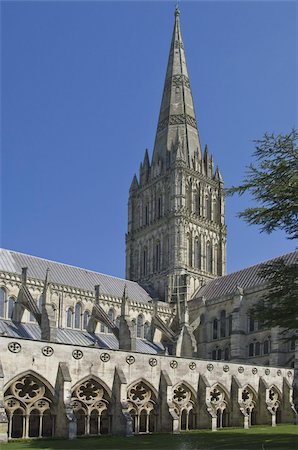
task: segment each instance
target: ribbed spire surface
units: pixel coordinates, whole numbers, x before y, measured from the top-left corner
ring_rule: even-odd
[[[168,62],[164,87],[157,129],[153,155],[153,163],[157,163],[161,159],[165,164],[169,158],[168,152],[174,151],[178,131],[181,140],[188,165],[192,165],[192,161],[195,156],[201,155],[201,151],[191,89],[189,80],[184,48],[180,26],[180,12],[178,7],[176,7],[175,14],[175,21]]]

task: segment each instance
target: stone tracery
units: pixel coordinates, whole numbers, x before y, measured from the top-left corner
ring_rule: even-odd
[[[92,435],[107,434],[110,432],[111,422],[109,411],[110,398],[108,394],[101,384],[93,379],[91,378],[81,383],[73,390],[72,397],[72,402],[74,411],[77,421],[77,435]]]
[[[53,400],[52,395],[49,390],[38,378],[31,374],[26,374],[13,382],[7,390],[4,396],[4,403],[9,422],[8,438],[48,437],[52,436],[54,424],[53,417],[52,404]]]
[[[179,418],[179,430],[186,430],[195,428],[195,405],[196,403],[193,395],[191,391],[184,383],[180,383],[175,387],[173,389],[173,395],[172,400],[175,406],[175,410]]]
[[[156,410],[157,402],[154,394],[151,388],[144,381],[139,381],[131,386],[128,390],[127,396],[128,402],[128,410],[132,418],[132,426],[134,434],[143,433],[148,433],[156,430],[156,426],[155,422],[156,414]]]

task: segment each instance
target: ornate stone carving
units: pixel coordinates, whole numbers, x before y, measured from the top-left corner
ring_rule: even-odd
[[[82,358],[83,357],[83,353],[80,349],[76,349],[74,350],[73,350],[72,354],[73,358],[78,360]]]
[[[127,364],[132,365],[135,361],[135,359],[133,355],[130,355],[126,357],[126,360]]]
[[[110,360],[110,356],[109,354],[105,352],[106,353],[101,353],[100,358],[102,362],[108,362]]]
[[[20,344],[17,342],[10,342],[8,345],[9,352],[10,351],[14,353],[19,353],[21,350],[21,344]]]
[[[152,368],[153,367],[157,365],[157,359],[155,358],[150,358],[149,360],[149,364]]]
[[[190,362],[189,365],[190,370],[195,370],[196,368],[196,363],[194,362]]]
[[[44,346],[42,349],[42,354],[47,357],[49,357],[53,355],[54,351],[52,347],[50,346]]]
[[[174,360],[173,359],[170,363],[170,367],[173,369],[176,369],[178,366],[178,362]]]

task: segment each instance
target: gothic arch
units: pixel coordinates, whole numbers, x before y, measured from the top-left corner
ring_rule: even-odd
[[[156,430],[157,426],[157,412],[158,394],[156,390],[152,385],[142,378],[140,378],[129,385],[127,389],[127,395],[128,411],[131,415],[133,432],[136,434],[143,433],[148,433]]]
[[[50,384],[41,376],[32,370],[28,370],[14,377],[4,388],[4,405],[8,418],[8,438],[52,437],[53,433],[54,417],[54,390]]]
[[[109,434],[111,427],[111,417],[110,413],[111,395],[111,391],[106,389],[106,385],[97,377],[93,375],[88,375],[78,382],[72,389],[72,394],[71,399],[77,423],[77,435],[88,435]]]
[[[102,379],[97,376],[93,374],[88,374],[82,378],[72,386],[71,390],[73,391],[74,390],[81,384],[91,379],[92,379],[102,386],[106,391],[109,397],[111,398],[112,396],[112,391],[109,387]]]
[[[194,429],[196,426],[196,415],[197,399],[197,395],[193,388],[186,381],[182,380],[177,383],[172,389],[172,400],[175,406],[175,411],[179,419],[179,430],[185,430]]]
[[[217,428],[221,428],[225,427],[229,425],[229,417],[230,397],[228,392],[224,386],[220,383],[216,383],[209,389],[209,395],[208,402],[213,410],[217,417]]]
[[[10,385],[17,381],[19,378],[27,376],[32,376],[36,378],[43,384],[44,384],[51,394],[53,397],[55,394],[55,390],[54,388],[49,381],[40,374],[30,369],[25,371],[24,371],[16,375],[5,384],[3,388],[4,391],[8,389]]]

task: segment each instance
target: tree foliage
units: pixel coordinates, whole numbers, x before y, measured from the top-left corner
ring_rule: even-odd
[[[261,140],[255,140],[256,148],[253,156],[257,159],[254,164],[249,165],[242,185],[232,187],[226,190],[228,195],[249,193],[256,203],[255,207],[248,208],[237,215],[250,224],[256,224],[261,226],[261,231],[269,233],[278,229],[283,230],[289,239],[298,239],[298,151],[297,144],[298,134],[297,130],[293,130],[288,134],[276,136],[267,132]],[[282,333],[287,333],[298,338],[298,263],[297,259],[290,262],[282,257],[262,264],[259,274],[267,284],[268,288],[260,301],[249,312],[266,327],[270,328],[278,326],[283,329]]]
[[[250,313],[267,328],[279,326],[283,329],[282,333],[285,334],[290,331],[290,336],[296,335],[298,339],[298,264],[297,260],[290,262],[281,257],[271,261],[262,265],[259,274],[263,278],[268,281],[268,290],[262,297],[261,302],[257,303],[251,310]]]
[[[297,129],[288,134],[275,136],[276,135],[266,133],[262,139],[254,141],[257,145],[253,155],[256,159],[256,164],[250,164],[247,169],[243,184],[239,186],[233,186],[226,191],[228,195],[249,193],[256,202],[257,206],[246,209],[238,214],[241,217],[250,224],[256,224],[261,226],[261,230],[269,233],[277,229],[284,230],[290,239],[298,238],[298,150],[297,145],[298,133]]]

